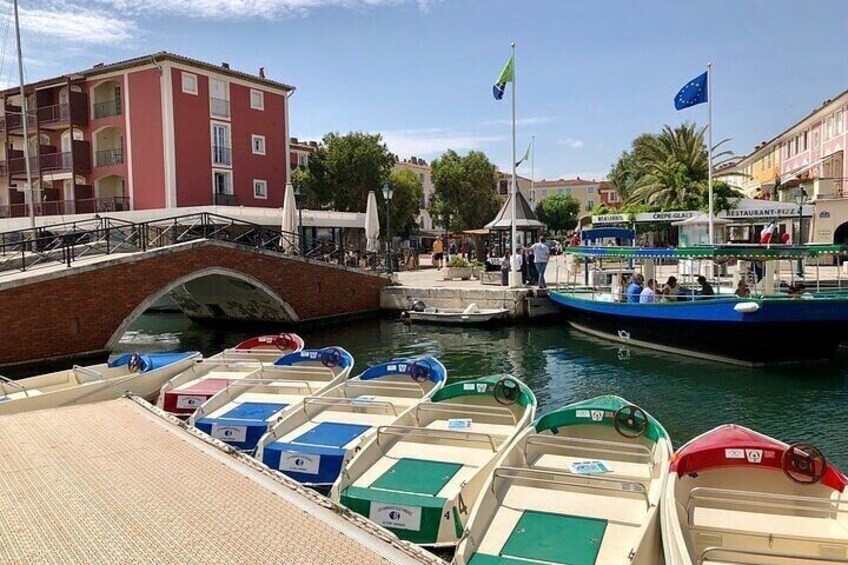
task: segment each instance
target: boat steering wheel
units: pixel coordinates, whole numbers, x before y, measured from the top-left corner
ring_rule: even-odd
[[[632,404],[628,404],[618,409],[613,416],[613,422],[616,432],[622,436],[629,439],[634,439],[640,437],[646,432],[649,422],[647,414],[640,408]]]
[[[503,405],[512,405],[517,401],[520,395],[520,385],[516,380],[508,377],[505,377],[496,382],[493,388],[493,395],[496,401]]]
[[[321,362],[324,366],[329,367],[334,367],[340,364],[342,360],[342,354],[338,349],[334,348],[329,348],[322,351],[321,358]]]
[[[808,444],[798,443],[789,446],[783,454],[781,464],[782,469],[785,475],[794,482],[802,484],[814,484],[820,482],[827,468],[827,463],[824,455],[817,447]]]
[[[127,367],[130,372],[139,372],[142,367],[142,358],[139,352],[133,352],[130,356],[127,362]]]
[[[425,383],[430,377],[432,369],[428,361],[420,360],[411,364],[408,368],[408,372],[411,376],[413,380],[419,383]]]
[[[273,337],[272,340],[273,345],[280,351],[286,351],[294,349],[293,345],[295,341],[292,336],[288,333],[282,333]]]

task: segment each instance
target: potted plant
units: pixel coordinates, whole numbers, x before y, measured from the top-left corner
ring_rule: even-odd
[[[470,280],[473,275],[473,268],[470,262],[458,255],[453,255],[443,271],[443,280],[449,280],[458,278],[464,280]]]

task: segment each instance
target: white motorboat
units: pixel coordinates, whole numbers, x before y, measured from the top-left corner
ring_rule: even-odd
[[[521,382],[509,376],[502,375],[463,381],[446,386],[405,414],[392,425],[380,426],[374,436],[344,468],[331,490],[331,498],[393,532],[402,539],[426,546],[454,546],[461,537],[471,509],[497,459],[521,431],[532,421],[537,402],[531,390]]]
[[[256,457],[272,468],[279,470],[293,479],[312,486],[329,486],[335,482],[341,469],[365,443],[373,437],[379,426],[393,425],[408,412],[443,387],[448,372],[437,359],[427,356],[414,359],[397,359],[371,367],[361,374],[317,395],[305,399],[296,410],[289,410],[259,442]]]
[[[425,306],[419,309],[413,308],[403,313],[404,319],[411,323],[421,323],[451,325],[481,325],[506,320],[509,311],[505,308],[479,308],[476,303],[471,303],[464,309],[441,309]]]
[[[803,444],[789,445],[741,426],[731,424],[720,426],[690,441],[677,452],[671,465],[662,505],[662,525],[666,565],[831,565],[848,563],[848,499],[845,492],[848,478],[827,462],[823,454],[814,446]]]
[[[472,511],[454,560],[457,565],[514,565],[526,563],[553,565],[654,565],[662,562],[659,506],[668,472],[671,444],[666,432],[656,420],[639,408],[616,396],[603,396],[568,405],[539,418],[516,439],[498,461]]]
[[[178,352],[174,353],[127,353],[107,363],[88,366],[75,366],[70,369],[18,380],[0,378],[0,415],[113,399],[131,393],[149,400],[154,398],[163,384],[175,375],[193,367],[202,357],[199,352]]]
[[[210,359],[218,359],[230,361],[243,360],[254,360],[268,363],[272,363],[283,356],[300,351],[305,347],[304,340],[296,334],[288,333],[257,336],[241,342],[235,346],[224,350],[210,357]]]

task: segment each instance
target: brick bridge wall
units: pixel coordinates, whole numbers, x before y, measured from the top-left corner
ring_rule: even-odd
[[[355,270],[244,247],[224,242],[204,240],[146,252],[110,258],[106,261],[68,268],[36,271],[29,277],[0,283],[0,322],[3,328],[0,344],[0,366],[38,361],[107,351],[118,333],[156,297],[177,280],[211,268],[233,271],[270,289],[295,312],[300,321],[305,321],[375,311],[380,307],[380,292],[388,280]]]

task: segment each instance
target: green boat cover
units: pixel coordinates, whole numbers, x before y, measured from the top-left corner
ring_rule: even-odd
[[[467,564],[470,565],[532,565],[533,563],[525,560],[513,559],[508,557],[479,553],[475,553]]]
[[[517,379],[506,374],[502,374],[474,379],[460,381],[444,387],[435,393],[431,401],[435,403],[450,400],[454,400],[466,396],[472,396],[493,395],[493,391],[497,382],[505,378],[510,378],[519,384],[520,390],[519,397],[517,403],[522,406],[535,406],[537,402],[534,394],[526,385]]]
[[[542,561],[548,563],[575,565],[594,565],[607,527],[607,520],[531,511],[525,511],[521,517],[501,550],[501,557]]]
[[[406,493],[436,496],[442,489],[459,470],[462,464],[406,458],[402,458],[375,481],[371,484],[370,488]]]
[[[795,246],[779,245],[769,246],[761,245],[698,246],[669,248],[651,248],[614,246],[608,247],[576,246],[567,248],[566,253],[580,257],[642,259],[684,259],[688,258],[703,259],[719,259],[726,258],[767,260],[788,259],[796,259],[828,254],[845,255],[848,251],[848,246],[838,245],[817,245]]]
[[[536,419],[532,425],[538,433],[572,425],[579,425],[596,424],[610,426],[614,425],[613,415],[621,408],[631,404],[623,398],[613,395],[605,395],[579,402],[570,404]],[[645,433],[645,437],[656,443],[660,439],[668,440],[668,435],[665,429],[652,417],[648,415],[648,426]]]

